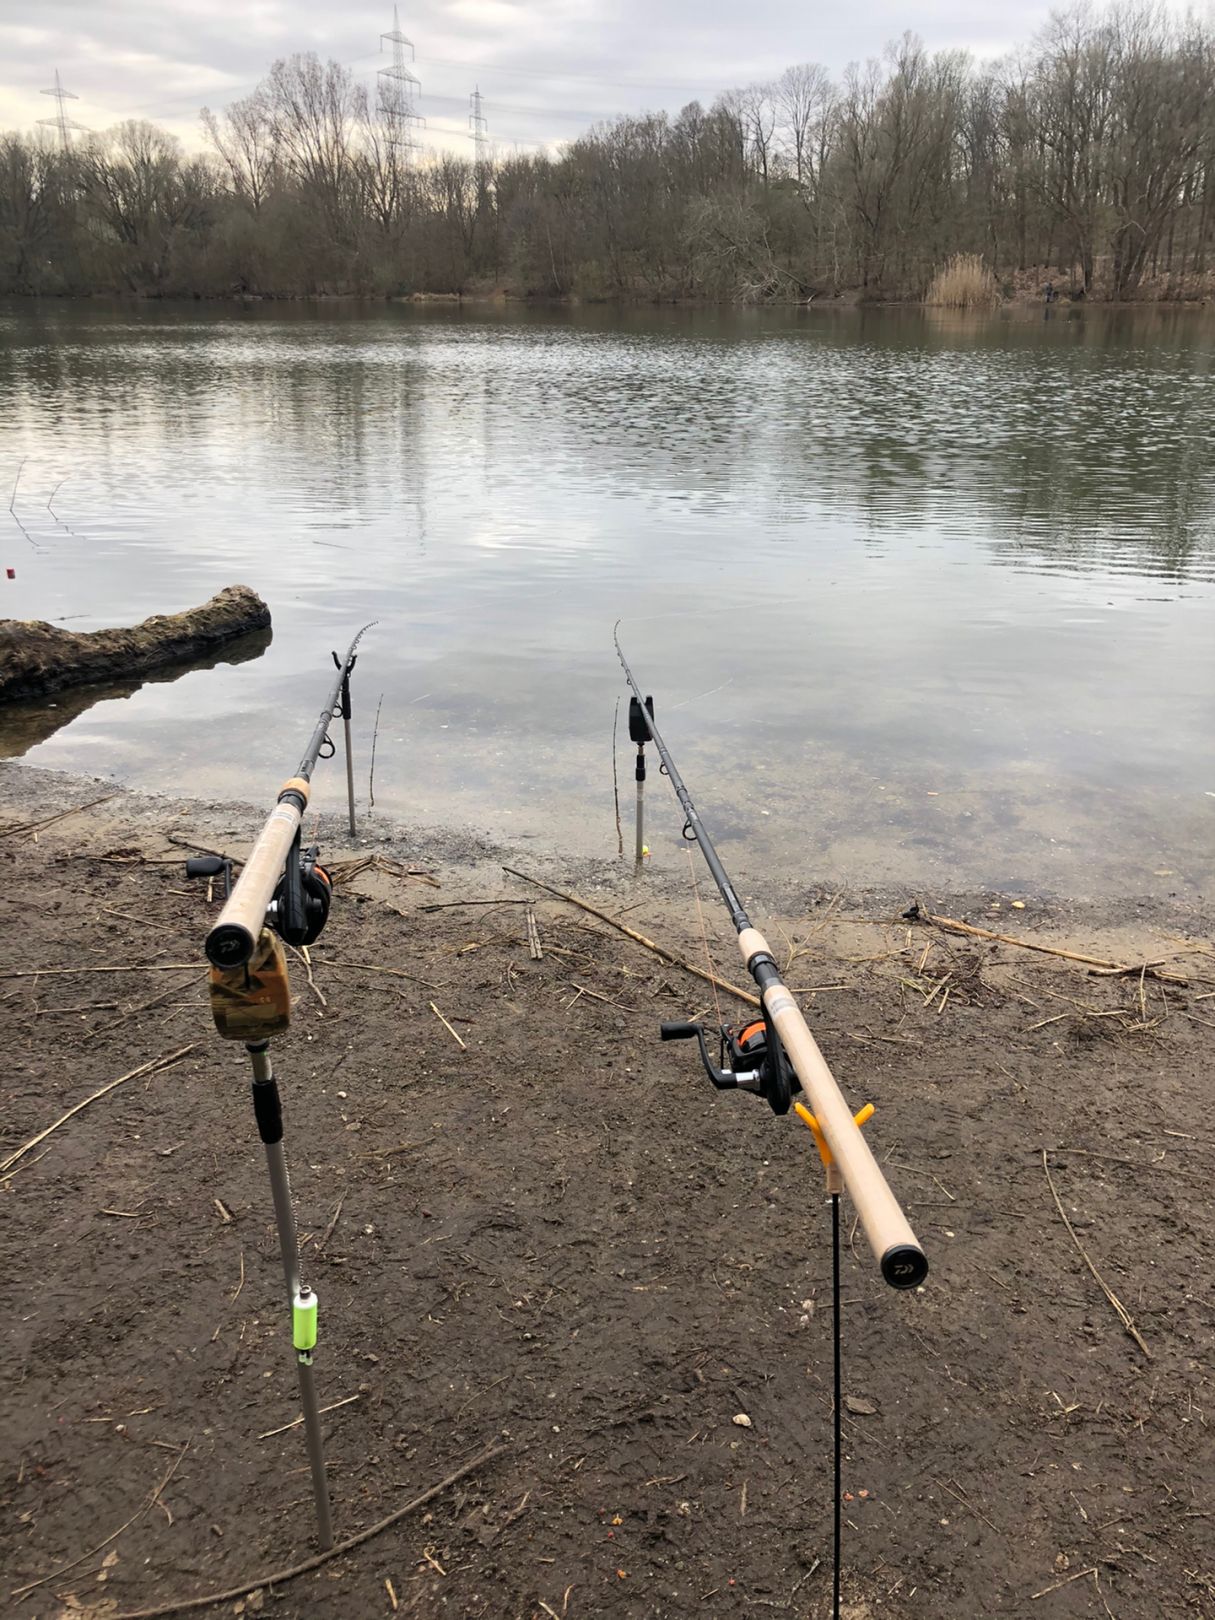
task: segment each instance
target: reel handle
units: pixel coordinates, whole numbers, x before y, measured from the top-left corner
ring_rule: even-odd
[[[700,1032],[700,1026],[693,1022],[685,1022],[673,1021],[660,1024],[660,1039],[663,1041],[693,1039],[697,1037]]]
[[[188,858],[185,864],[185,871],[187,879],[212,879],[222,875],[225,883],[225,899],[231,895],[231,875],[232,863],[229,858],[217,856],[200,856]]]

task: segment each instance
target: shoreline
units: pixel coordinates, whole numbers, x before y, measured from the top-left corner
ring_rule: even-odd
[[[991,306],[959,306],[928,304],[924,299],[893,295],[866,296],[862,288],[848,288],[836,293],[802,299],[767,299],[752,301],[691,297],[661,297],[642,293],[593,298],[577,294],[532,294],[507,291],[383,293],[262,293],[236,292],[221,294],[178,292],[167,294],[113,290],[82,293],[6,292],[1,297],[21,302],[81,305],[106,301],[126,305],[327,305],[508,308],[624,310],[648,308],[723,312],[832,311],[917,310],[948,315],[992,318],[1012,314],[1042,314],[1048,307],[1061,315],[1066,311],[1209,311],[1215,301],[1210,294],[1171,298],[1107,299],[1093,293],[1077,296],[1061,293],[1049,307],[1042,298],[1019,294]]]
[[[1025,932],[1044,928],[1067,948],[1109,955],[1119,950],[1135,955],[1165,948],[1171,933],[1215,937],[1215,907],[1202,896],[1193,901],[1144,894],[1092,897],[1049,891],[929,890],[920,885],[840,883],[834,875],[805,879],[771,873],[763,884],[749,879],[739,884],[745,902],[763,915],[787,916],[843,898],[843,911],[884,912],[893,925],[913,903],[997,931]],[[504,864],[530,866],[545,880],[599,898],[663,905],[685,925],[696,911],[692,887],[683,863],[649,864],[639,881],[631,857],[610,859],[545,844],[535,837],[512,843],[470,825],[418,825],[358,808],[358,838],[349,840],[342,784],[321,778],[320,794],[306,816],[306,827],[316,821],[330,859],[348,860],[370,852],[395,860],[426,862],[461,896],[500,876]],[[107,802],[90,813],[100,831],[125,829],[155,838],[170,821],[205,838],[227,838],[229,854],[239,863],[273,805],[258,807],[246,801],[155,793],[127,786],[108,777],[62,771],[0,758],[0,816],[54,817],[105,793]],[[718,901],[707,873],[696,863],[701,906],[714,913]]]

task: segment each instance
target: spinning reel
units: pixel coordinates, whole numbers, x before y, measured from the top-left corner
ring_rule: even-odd
[[[301,850],[298,833],[265,914],[265,922],[286,942],[297,947],[312,944],[320,935],[328,918],[332,897],[331,879],[319,863],[319,846],[314,845]],[[231,894],[231,861],[225,857],[193,857],[186,862],[187,878],[223,878],[225,897]]]
[[[284,941],[295,946],[310,945],[318,938],[328,919],[332,897],[332,885],[329,876],[318,863],[319,846],[315,845],[301,850],[298,834],[266,912],[266,921]]]
[[[719,1029],[719,1064],[714,1066],[709,1055],[704,1024],[697,1022],[664,1022],[659,1030],[662,1041],[696,1038],[702,1064],[712,1084],[719,1090],[738,1089],[749,1091],[763,1098],[777,1115],[789,1112],[794,1094],[800,1091],[800,1083],[785,1052],[776,1028],[761,1018],[738,1029],[724,1024]]]

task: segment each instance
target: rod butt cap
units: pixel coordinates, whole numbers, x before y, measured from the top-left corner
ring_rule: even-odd
[[[251,959],[256,942],[248,928],[238,923],[219,923],[208,935],[205,942],[205,952],[209,961],[217,968],[229,970],[241,966]]]
[[[908,1244],[899,1244],[891,1247],[881,1257],[880,1266],[884,1278],[890,1286],[901,1289],[909,1289],[919,1286],[928,1276],[928,1263],[923,1251],[916,1246]]]

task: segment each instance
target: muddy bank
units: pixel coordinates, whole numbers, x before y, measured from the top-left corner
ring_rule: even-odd
[[[0,704],[30,699],[89,683],[121,681],[151,669],[180,662],[198,660],[216,648],[254,632],[268,630],[271,620],[269,608],[248,586],[235,585],[227,587],[198,608],[171,615],[155,615],[134,626],[89,632],[71,632],[42,621],[0,620]]]
[[[395,1612],[506,1617],[825,1615],[829,1598],[831,1394],[828,1225],[809,1133],[746,1097],[713,1095],[686,1050],[657,1043],[658,1020],[713,1012],[708,988],[587,915],[503,875],[500,852],[473,834],[427,842],[374,822],[366,845],[342,848],[340,784],[328,779],[316,801],[331,864],[373,854],[437,880],[351,864],[308,978],[294,961],[295,1026],[276,1046],[306,1272],[322,1298],[318,1376],[326,1423],[338,1535],[372,1524],[495,1442],[504,1454],[355,1552],[248,1603],[283,1616],[351,1620]],[[933,1262],[925,1289],[905,1297],[884,1287],[849,1214],[845,1228],[845,1589],[852,1616],[1215,1616],[1209,1511],[1215,1468],[1210,1432],[1213,1232],[1206,1197],[1215,1142],[1207,1123],[1215,1023],[1209,917],[1156,907],[1012,907],[1002,896],[931,896],[934,909],[1056,946],[1126,962],[1157,960],[1187,983],[1093,975],[1080,965],[901,921],[909,896],[793,892],[751,897],[850,1099],[877,1104],[870,1134]],[[3,1172],[4,1378],[0,1421],[10,1442],[0,1527],[7,1604],[19,1615],[118,1614],[242,1583],[312,1552],[308,1475],[296,1409],[265,1163],[250,1114],[244,1053],[215,1039],[205,1007],[200,942],[215,909],[180,866],[193,847],[244,850],[257,811],[124,794],[34,834],[29,825],[114,790],[9,765],[0,767],[5,1065],[2,1160],[99,1087],[153,1059],[176,1060],[101,1097]],[[507,862],[578,892],[695,961],[704,955],[685,877],[508,853]],[[1126,1332],[1076,1247],[1080,1243],[1132,1318],[1150,1357]],[[710,908],[712,958],[737,978],[733,948]],[[530,957],[524,898],[533,898],[543,958]]]

